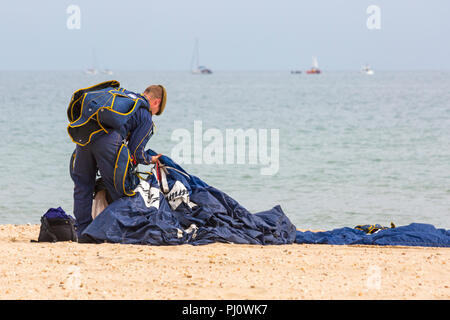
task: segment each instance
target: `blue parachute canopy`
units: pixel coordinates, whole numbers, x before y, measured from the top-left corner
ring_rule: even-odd
[[[358,244],[363,245],[420,246],[446,247],[450,247],[450,230],[441,229],[437,229],[433,226],[429,224],[413,223],[409,225],[380,230],[373,234],[367,234],[361,230],[346,227],[323,232],[297,231],[296,238],[296,243],[313,244],[348,245]]]
[[[136,196],[118,199],[101,212],[83,232],[83,236],[87,236],[96,242],[105,242],[159,245],[171,245],[188,243],[196,245],[218,242],[246,244],[289,244],[294,243],[296,235],[296,228],[278,205],[270,210],[253,214],[248,211],[236,201],[220,190],[208,185],[198,178],[186,172],[168,157],[163,156],[159,159],[163,165],[155,168],[147,181],[142,180],[136,189]]]
[[[450,231],[435,228],[426,224],[412,224],[408,226],[384,229],[372,234],[353,228],[344,228],[321,232],[299,232],[282,210],[280,206],[276,206],[269,210],[252,214],[227,194],[207,184],[197,177],[189,174],[167,156],[160,157],[161,165],[156,166],[147,180],[141,179],[134,196],[118,199],[103,210],[83,232],[82,236],[92,242],[107,242],[133,244],[162,245],[171,245],[186,244],[199,245],[217,242],[243,244],[273,245],[298,243],[327,244],[341,245],[348,244],[422,246],[450,246]]]

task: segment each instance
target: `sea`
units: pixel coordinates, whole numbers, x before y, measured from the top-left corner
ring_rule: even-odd
[[[113,75],[102,74],[88,75],[81,71],[0,71],[0,136],[2,140],[0,156],[0,224],[39,224],[41,216],[50,208],[62,207],[68,214],[73,214],[73,183],[69,174],[69,159],[75,147],[67,132],[67,106],[74,91],[106,80],[117,79],[124,88],[140,93],[150,84],[164,84],[168,94],[166,109],[162,115],[153,117],[157,130],[146,147],[169,156],[180,155],[180,133],[190,135],[190,140],[184,140],[185,159],[181,165],[186,171],[228,194],[253,214],[279,205],[297,228],[326,230],[363,224],[406,225],[414,222],[431,224],[439,228],[450,228],[450,71],[375,71],[374,76],[352,71],[326,71],[318,75],[292,74],[288,71],[218,71],[208,75],[194,75],[187,71],[115,71]],[[245,132],[267,133],[267,139],[256,146],[258,154],[264,151],[273,156],[274,170],[264,175],[262,169],[269,166],[260,159],[250,156],[250,138],[245,140],[245,161],[232,160],[212,163],[197,155],[210,149],[211,134],[215,135],[215,151],[223,144],[225,152],[227,130],[241,130]],[[192,152],[189,162],[187,150]]]

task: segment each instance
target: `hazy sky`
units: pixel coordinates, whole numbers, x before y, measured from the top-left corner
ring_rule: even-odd
[[[93,50],[97,59],[97,67],[126,70],[189,70],[195,38],[200,38],[200,63],[216,70],[276,70],[305,69],[311,67],[311,56],[317,56],[321,68],[327,70],[343,70],[358,69],[367,61],[377,70],[426,69],[450,69],[450,0],[308,0],[276,0],[170,0],[148,1],[126,0],[119,1],[109,0],[47,0],[31,1],[16,0],[0,3],[0,34],[1,40],[0,69],[84,69],[93,64]],[[369,5],[377,5],[380,9],[380,29],[369,30],[366,23],[370,15],[365,12]],[[80,29],[68,29],[67,22],[70,15],[65,11],[72,3],[81,9]]]

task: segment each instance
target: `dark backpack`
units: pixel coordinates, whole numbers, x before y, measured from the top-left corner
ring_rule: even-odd
[[[77,242],[77,236],[75,228],[75,219],[69,215],[66,215],[64,211],[59,207],[56,209],[52,208],[47,211],[47,213],[42,216],[41,219],[40,234],[39,232],[38,242],[46,242],[69,241]]]

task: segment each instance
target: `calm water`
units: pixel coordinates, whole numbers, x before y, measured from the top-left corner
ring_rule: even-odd
[[[287,72],[219,72],[205,77],[182,72],[117,72],[112,76],[88,76],[78,72],[0,72],[0,135],[3,141],[0,156],[0,223],[39,223],[39,218],[50,207],[60,206],[71,214],[73,185],[68,172],[69,157],[75,147],[67,135],[66,108],[73,91],[111,78],[119,80],[123,87],[141,92],[148,84],[163,83],[168,91],[168,103],[163,117],[154,117],[158,130],[147,146],[169,156],[177,142],[170,139],[174,129],[184,128],[193,133],[195,120],[202,120],[203,130],[215,128],[224,133],[226,129],[279,129],[280,165],[278,173],[273,176],[260,175],[261,165],[238,164],[218,165],[195,164],[183,165],[186,170],[230,195],[252,212],[265,210],[279,204],[298,228],[331,228],[371,223],[404,225],[413,222],[423,222],[450,229],[450,72],[381,72],[368,76],[354,72],[331,72],[320,75],[292,75]]]

